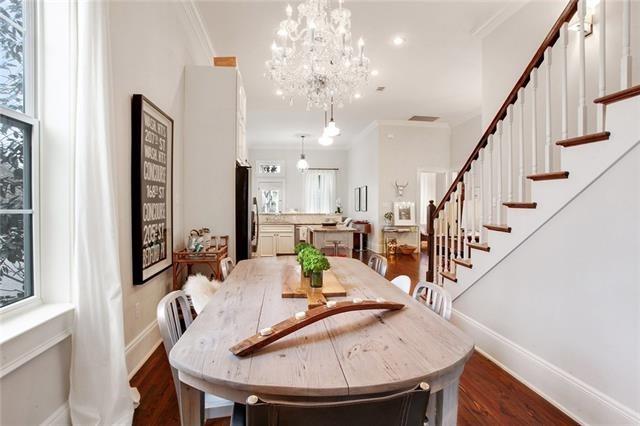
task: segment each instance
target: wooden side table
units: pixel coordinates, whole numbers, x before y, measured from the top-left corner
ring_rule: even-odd
[[[199,252],[190,252],[186,250],[177,251],[173,253],[173,290],[178,290],[182,288],[180,277],[183,271],[187,270],[187,278],[191,273],[193,265],[202,264],[207,265],[212,272],[212,276],[217,280],[221,280],[220,261],[228,255],[228,247],[225,243],[217,248],[213,247],[207,250]]]

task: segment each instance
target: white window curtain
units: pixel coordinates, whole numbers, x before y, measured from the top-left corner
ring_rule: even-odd
[[[305,212],[310,213],[332,213],[335,211],[336,191],[336,170],[308,170],[305,174],[305,183],[304,187],[305,201]]]
[[[129,387],[125,356],[122,289],[121,284],[114,166],[111,152],[116,143],[113,133],[115,122],[112,106],[111,71],[109,33],[109,3],[100,1],[71,1],[71,29],[72,57],[70,81],[72,85],[71,102],[71,130],[75,153],[72,283],[72,292],[76,315],[72,339],[72,358],[69,402],[72,421],[74,425],[131,425],[134,408],[133,394]]]

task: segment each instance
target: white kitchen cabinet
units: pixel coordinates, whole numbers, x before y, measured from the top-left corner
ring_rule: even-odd
[[[293,254],[295,242],[294,227],[293,225],[263,225],[260,230],[259,235],[259,250],[260,256],[271,256],[289,254]]]

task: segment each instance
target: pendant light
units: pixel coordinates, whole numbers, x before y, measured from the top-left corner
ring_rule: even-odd
[[[339,135],[340,134],[340,130],[336,125],[334,120],[333,111],[333,100],[332,98],[331,105],[331,118],[327,126],[325,127],[323,135],[329,137],[335,137]]]
[[[326,131],[324,130],[322,135],[321,136],[318,140],[319,144],[323,146],[328,146],[332,145],[334,141],[333,138],[326,135]],[[324,124],[326,130],[327,126],[327,113],[325,110],[324,115]]]
[[[305,172],[309,167],[309,165],[306,159],[304,152],[304,140],[305,136],[301,134],[301,146],[302,148],[300,158],[297,162],[296,166],[299,171],[301,172]]]

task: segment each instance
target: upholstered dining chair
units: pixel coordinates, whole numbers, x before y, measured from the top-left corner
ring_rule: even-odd
[[[262,399],[254,395],[247,397],[245,415],[244,419],[240,410],[235,410],[232,426],[291,426],[295,425],[318,426],[419,426],[425,425],[427,420],[425,415],[430,393],[430,389],[427,383],[422,382],[414,388],[386,396],[335,402],[275,402]]]
[[[450,320],[452,309],[452,299],[449,293],[443,288],[435,284],[427,282],[421,282],[417,284],[412,296],[417,300],[423,303],[428,307],[446,320]]]
[[[165,350],[168,358],[171,350],[175,344],[192,322],[193,319],[188,301],[186,295],[183,291],[179,290],[170,293],[161,299],[157,307],[157,319]],[[228,417],[232,415],[234,403],[211,394],[205,394],[204,400],[205,418],[214,419]],[[181,404],[179,379],[177,370],[171,366],[172,374],[179,406]]]
[[[406,275],[401,275],[392,279],[391,282],[393,284],[404,292],[408,294],[410,293],[411,281],[410,277]]]
[[[235,264],[232,258],[228,257],[224,257],[220,262],[220,266],[221,270],[222,278],[223,281],[227,279],[227,278],[235,267]]]
[[[379,274],[384,277],[386,273],[387,267],[387,259],[384,257],[377,254],[373,254],[368,262],[368,266],[375,270]]]

